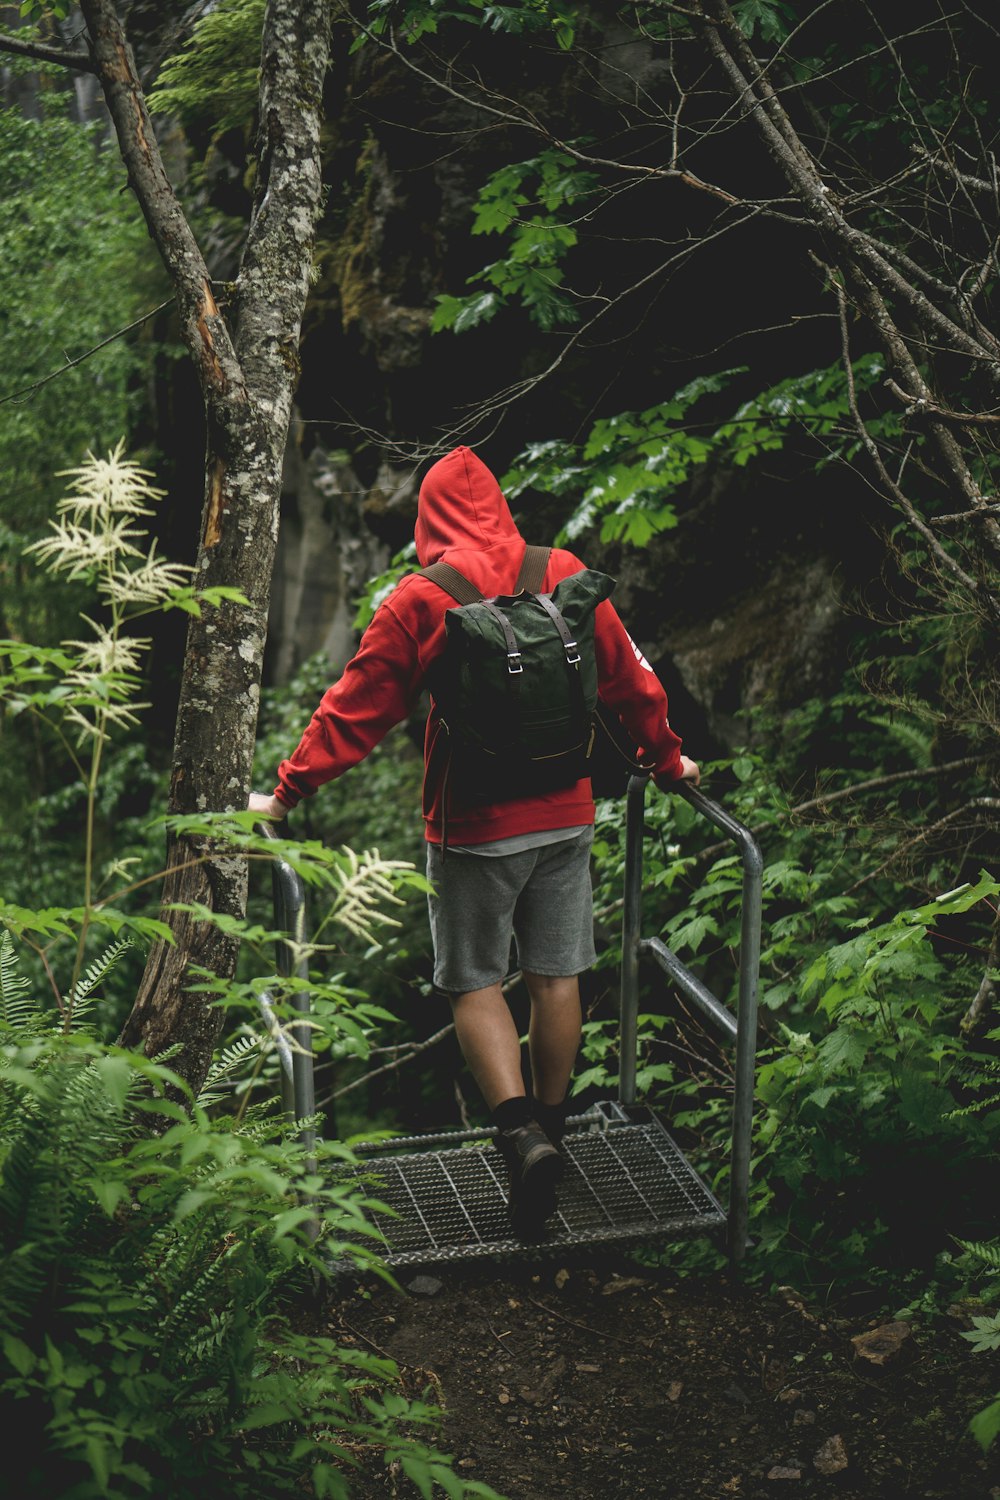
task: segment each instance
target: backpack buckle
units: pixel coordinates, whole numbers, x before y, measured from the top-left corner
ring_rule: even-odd
[[[565,651],[567,664],[572,665],[580,664],[581,658],[576,640],[570,640],[565,642]]]
[[[521,655],[520,651],[507,651],[508,671],[509,675],[515,675],[523,673],[523,667],[521,664]]]

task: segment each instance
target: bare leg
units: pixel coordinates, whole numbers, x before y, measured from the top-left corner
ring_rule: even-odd
[[[506,1100],[524,1096],[525,1091],[520,1062],[520,1044],[517,1029],[500,984],[466,993],[453,998],[452,1005],[457,1037],[464,1057],[490,1111]]]
[[[554,977],[522,972],[531,998],[531,1013],[529,1029],[529,1047],[534,1095],[539,1102],[552,1106],[561,1104],[565,1098],[580,1042],[582,1019],[578,977]]]
[[[500,984],[452,998],[456,1032],[464,1056],[497,1127],[495,1145],[506,1165],[509,1179],[508,1209],[515,1236],[535,1242],[544,1232],[544,1224],[556,1209],[556,1185],[562,1175],[563,1163],[551,1141],[529,1117],[522,1074],[519,1036]]]

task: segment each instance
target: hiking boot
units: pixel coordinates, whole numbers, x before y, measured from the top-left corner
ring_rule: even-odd
[[[536,1100],[532,1102],[534,1117],[553,1146],[561,1153],[566,1127],[566,1119],[568,1111],[568,1101],[564,1100],[560,1105],[548,1105]]]
[[[522,1240],[534,1240],[542,1237],[546,1220],[556,1211],[556,1186],[563,1174],[564,1162],[550,1140],[533,1119],[526,1124],[498,1132],[495,1143],[507,1166],[509,1182],[508,1210],[515,1235]]]

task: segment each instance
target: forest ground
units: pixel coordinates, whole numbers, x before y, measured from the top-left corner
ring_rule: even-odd
[[[1000,1386],[999,1357],[973,1354],[958,1333],[970,1324],[958,1310],[945,1326],[892,1330],[902,1341],[884,1365],[870,1362],[851,1341],[892,1321],[811,1309],[790,1291],[768,1295],[736,1285],[725,1275],[683,1276],[639,1264],[625,1255],[598,1256],[591,1251],[574,1258],[404,1269],[397,1291],[378,1281],[341,1287],[315,1330],[394,1358],[410,1397],[426,1396],[443,1408],[442,1444],[464,1476],[487,1483],[512,1500],[675,1500],[792,1495],[852,1500],[1000,1500],[1000,1443],[986,1458],[968,1432],[968,1418],[991,1400]],[[357,1500],[417,1495],[406,1478],[373,1461],[354,1482]]]

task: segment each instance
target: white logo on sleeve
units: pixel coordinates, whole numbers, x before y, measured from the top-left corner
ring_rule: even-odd
[[[635,657],[642,668],[647,671],[652,672],[652,667],[633,639],[628,634],[628,639]]]

